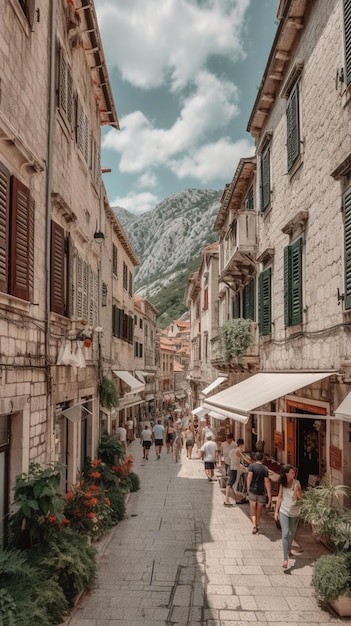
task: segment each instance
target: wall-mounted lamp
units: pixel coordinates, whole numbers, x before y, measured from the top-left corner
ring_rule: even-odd
[[[96,243],[101,244],[104,242],[105,237],[104,233],[100,230],[98,230],[98,227],[96,223],[96,230],[94,234],[94,239]]]

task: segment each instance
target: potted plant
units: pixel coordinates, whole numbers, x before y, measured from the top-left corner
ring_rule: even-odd
[[[302,498],[301,516],[306,522],[310,523],[313,534],[327,546],[332,553],[321,556],[315,563],[311,583],[320,598],[330,604],[340,616],[351,616],[351,513],[350,509],[342,505],[345,498],[350,496],[350,489],[344,485],[334,485],[330,477],[325,477],[319,486],[307,489]]]
[[[219,349],[222,356],[226,362],[230,362],[233,359],[240,363],[244,354],[247,350],[254,342],[254,338],[252,334],[252,322],[250,319],[238,318],[234,318],[225,322],[219,329]]]
[[[320,598],[330,604],[339,615],[343,617],[351,615],[351,553],[341,553],[339,554],[332,554],[324,555],[318,558],[314,565],[313,573],[311,583]]]

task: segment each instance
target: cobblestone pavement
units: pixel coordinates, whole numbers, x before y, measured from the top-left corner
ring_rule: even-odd
[[[276,529],[271,513],[266,512],[262,519],[259,533],[253,536],[248,504],[231,507],[223,507],[223,497],[218,482],[208,482],[195,448],[192,459],[188,459],[184,450],[179,464],[164,449],[160,460],[156,459],[153,445],[148,462],[143,460],[139,440],[135,440],[127,450],[134,455],[134,471],[140,475],[141,489],[129,497],[126,519],[121,522],[99,543],[98,578],[94,588],[82,598],[66,621],[64,626],[239,626],[253,622],[259,626],[304,626],[320,624],[350,624],[351,620],[338,618],[332,611],[318,604],[310,584],[313,562],[325,549],[313,539],[305,526],[301,523],[296,537],[302,551],[296,558],[290,559],[287,571],[282,569],[282,553],[280,532]]]

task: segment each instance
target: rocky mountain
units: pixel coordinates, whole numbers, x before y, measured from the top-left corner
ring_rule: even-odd
[[[120,207],[113,207],[140,261],[140,265],[136,270],[135,287],[136,293],[148,298],[159,310],[159,324],[164,327],[171,321],[180,317],[186,310],[183,300],[185,286],[190,273],[198,269],[201,258],[201,252],[204,247],[218,239],[213,227],[219,209],[221,192],[207,189],[188,189],[166,198],[151,211],[137,216]]]

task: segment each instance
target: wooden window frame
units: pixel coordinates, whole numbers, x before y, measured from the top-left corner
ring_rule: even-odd
[[[286,109],[287,129],[287,167],[289,173],[300,156],[301,137],[300,136],[300,96],[299,81],[291,89]]]

